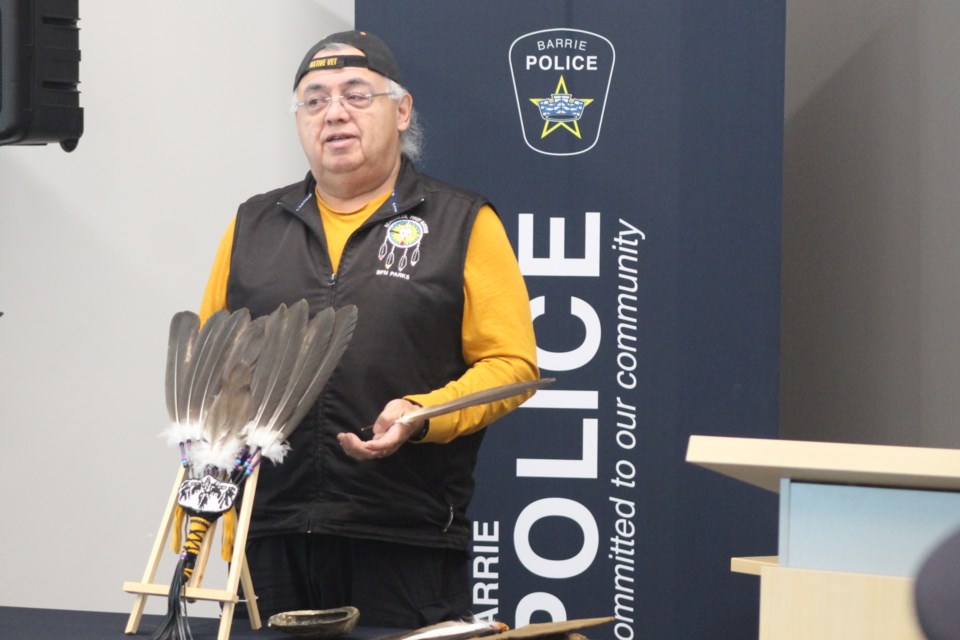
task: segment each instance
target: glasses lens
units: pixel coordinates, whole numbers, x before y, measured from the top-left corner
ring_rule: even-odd
[[[348,93],[341,97],[342,102],[354,109],[366,109],[372,104],[372,96],[368,94],[352,93]]]
[[[308,95],[304,97],[304,101],[301,103],[308,114],[315,115],[327,108],[330,103],[331,98],[327,96],[317,95]]]

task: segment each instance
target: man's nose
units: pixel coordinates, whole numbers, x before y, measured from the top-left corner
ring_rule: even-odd
[[[328,120],[337,120],[346,119],[349,113],[343,102],[343,96],[338,96],[331,100],[325,115]]]

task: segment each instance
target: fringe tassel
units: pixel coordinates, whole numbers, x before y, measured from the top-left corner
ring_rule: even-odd
[[[186,609],[186,602],[182,595],[184,583],[184,571],[186,560],[186,554],[182,554],[175,571],[168,596],[168,609],[160,624],[151,636],[151,640],[192,640],[192,635],[189,625]]]
[[[181,507],[178,503],[175,508],[172,528],[171,543],[170,549],[175,553],[179,553],[181,549],[182,540],[184,528],[184,521],[185,513],[182,506]]]
[[[195,515],[189,518],[189,531],[186,537],[168,594],[168,606],[167,611],[160,624],[151,636],[151,640],[193,640],[186,608],[187,600],[184,596],[184,587],[188,582],[193,573],[198,554],[204,537],[214,521]]]
[[[235,539],[237,514],[235,508],[229,508],[223,515],[221,555],[222,559],[226,562],[231,562]]]

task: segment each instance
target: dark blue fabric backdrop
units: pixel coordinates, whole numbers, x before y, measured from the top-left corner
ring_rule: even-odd
[[[480,2],[356,0],[356,26],[383,36],[395,50],[427,132],[425,171],[491,197],[519,254],[533,304],[543,375],[558,377],[557,386],[489,429],[480,463],[475,504],[474,597],[476,613],[515,625],[552,619],[616,615],[616,623],[588,633],[591,638],[672,639],[756,638],[759,579],[729,573],[730,556],[776,554],[776,496],[686,464],[683,457],[690,434],[777,437],[781,173],[785,6],[780,1],[704,0],[601,1],[491,0]]]

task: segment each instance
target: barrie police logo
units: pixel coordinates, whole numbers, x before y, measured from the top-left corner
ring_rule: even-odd
[[[510,45],[509,58],[522,131],[527,145],[538,153],[561,156],[579,154],[589,151],[598,141],[615,60],[615,52],[611,41],[597,34],[575,29],[560,28],[532,32],[519,37]]]

